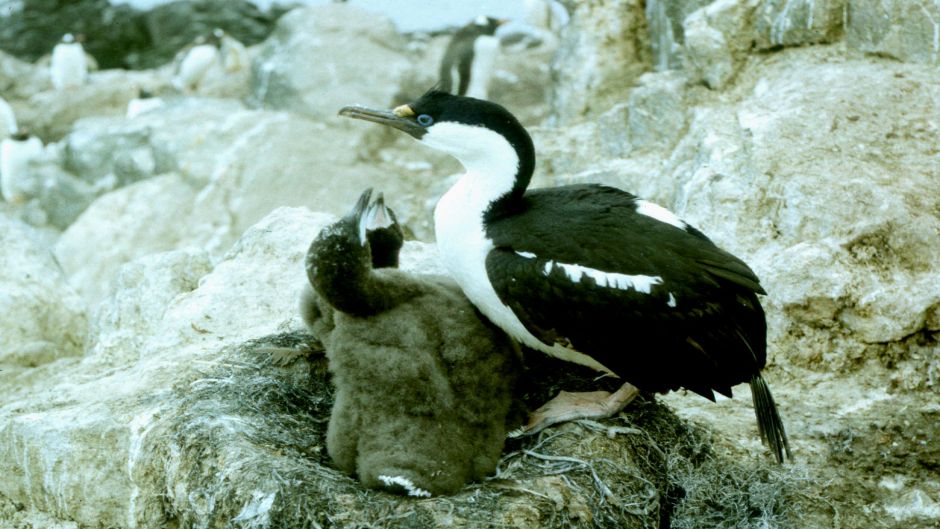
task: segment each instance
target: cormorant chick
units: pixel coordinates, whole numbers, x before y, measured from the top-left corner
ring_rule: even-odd
[[[453,493],[467,482],[483,478],[494,470],[504,444],[511,401],[511,387],[519,368],[519,360],[508,338],[481,317],[450,278],[407,274],[394,268],[401,245],[400,228],[380,199],[369,205],[371,190],[365,191],[351,213],[321,232],[307,254],[307,272],[313,289],[307,289],[301,306],[304,318],[324,344],[337,391],[327,434],[327,449],[337,467],[356,475],[365,486],[416,496]]]

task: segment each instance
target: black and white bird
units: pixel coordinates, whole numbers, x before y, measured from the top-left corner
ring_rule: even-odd
[[[0,193],[5,201],[15,204],[23,203],[35,193],[36,180],[32,172],[31,164],[42,157],[44,150],[43,142],[37,137],[30,134],[21,128],[18,132],[0,141]]]
[[[491,17],[481,16],[462,27],[454,34],[445,51],[440,67],[439,88],[444,91],[483,99],[487,97],[489,81],[492,75],[494,64],[499,52],[500,42],[494,35],[496,31],[505,21]]]
[[[19,129],[13,109],[1,95],[0,97],[0,141],[16,133]]]
[[[428,146],[452,154],[467,170],[438,202],[434,214],[437,243],[442,261],[468,297],[486,317],[522,344],[551,355],[619,376],[631,384],[588,406],[594,416],[618,412],[639,390],[661,392],[686,388],[714,401],[714,392],[731,397],[733,385],[750,382],[760,435],[770,445],[778,462],[790,454],[784,427],[761,371],[766,362],[766,322],[757,294],[765,294],[755,274],[744,262],[715,245],[702,233],[666,209],[618,189],[601,185],[578,185],[527,190],[536,163],[532,139],[511,112],[494,103],[432,90],[416,101],[387,112],[358,106],[344,107],[339,114],[398,128]],[[528,425],[531,431],[574,415],[565,398],[536,412]]]
[[[71,34],[65,34],[53,50],[50,65],[50,77],[53,87],[57,90],[75,88],[85,84],[88,74],[88,67],[84,49],[81,43],[83,36],[76,37]]]

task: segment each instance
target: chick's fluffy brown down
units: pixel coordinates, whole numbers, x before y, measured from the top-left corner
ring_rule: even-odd
[[[397,301],[391,309],[368,317],[356,317],[332,309],[309,288],[305,289],[304,317],[325,345],[337,392],[328,430],[327,449],[338,468],[355,474],[365,486],[418,496],[453,493],[470,481],[478,480],[494,472],[505,438],[513,384],[521,365],[509,341],[502,333],[485,322],[451,279],[427,276],[417,277],[393,269],[373,270],[374,275]]]

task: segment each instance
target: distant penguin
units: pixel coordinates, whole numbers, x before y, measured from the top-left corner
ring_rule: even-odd
[[[448,45],[443,57],[440,68],[440,89],[447,92],[482,99],[487,99],[489,81],[491,77],[495,60],[499,52],[499,39],[494,36],[496,29],[506,21],[484,16],[480,16],[457,31]]]
[[[219,42],[219,50],[221,65],[226,73],[232,73],[248,69],[251,61],[246,48],[240,41],[222,30],[217,28],[213,33]]]
[[[127,106],[126,117],[132,119],[143,113],[149,112],[163,105],[163,100],[159,97],[155,97],[152,93],[145,89],[139,89],[138,97],[129,101]]]
[[[88,66],[86,60],[85,53],[81,42],[70,33],[64,35],[59,43],[53,48],[50,67],[50,74],[53,87],[57,90],[78,87],[84,85],[87,79]]]
[[[195,91],[208,71],[219,59],[219,47],[220,39],[215,31],[208,37],[200,37],[189,47],[180,52],[175,74],[172,83],[174,87],[181,91]]]
[[[14,112],[9,104],[0,96],[0,141],[16,133],[18,129],[18,127]]]
[[[15,204],[24,202],[29,196],[31,183],[30,174],[30,163],[41,156],[43,151],[43,145],[40,139],[30,135],[24,131],[20,131],[0,142],[0,191],[7,202]]]

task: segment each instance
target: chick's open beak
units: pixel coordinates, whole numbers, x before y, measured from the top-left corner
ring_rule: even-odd
[[[419,139],[426,133],[426,129],[417,123],[414,118],[414,111],[407,105],[402,105],[391,111],[373,109],[356,105],[343,107],[339,112],[340,117],[341,116],[368,121],[385,125],[401,130],[418,139]]]

